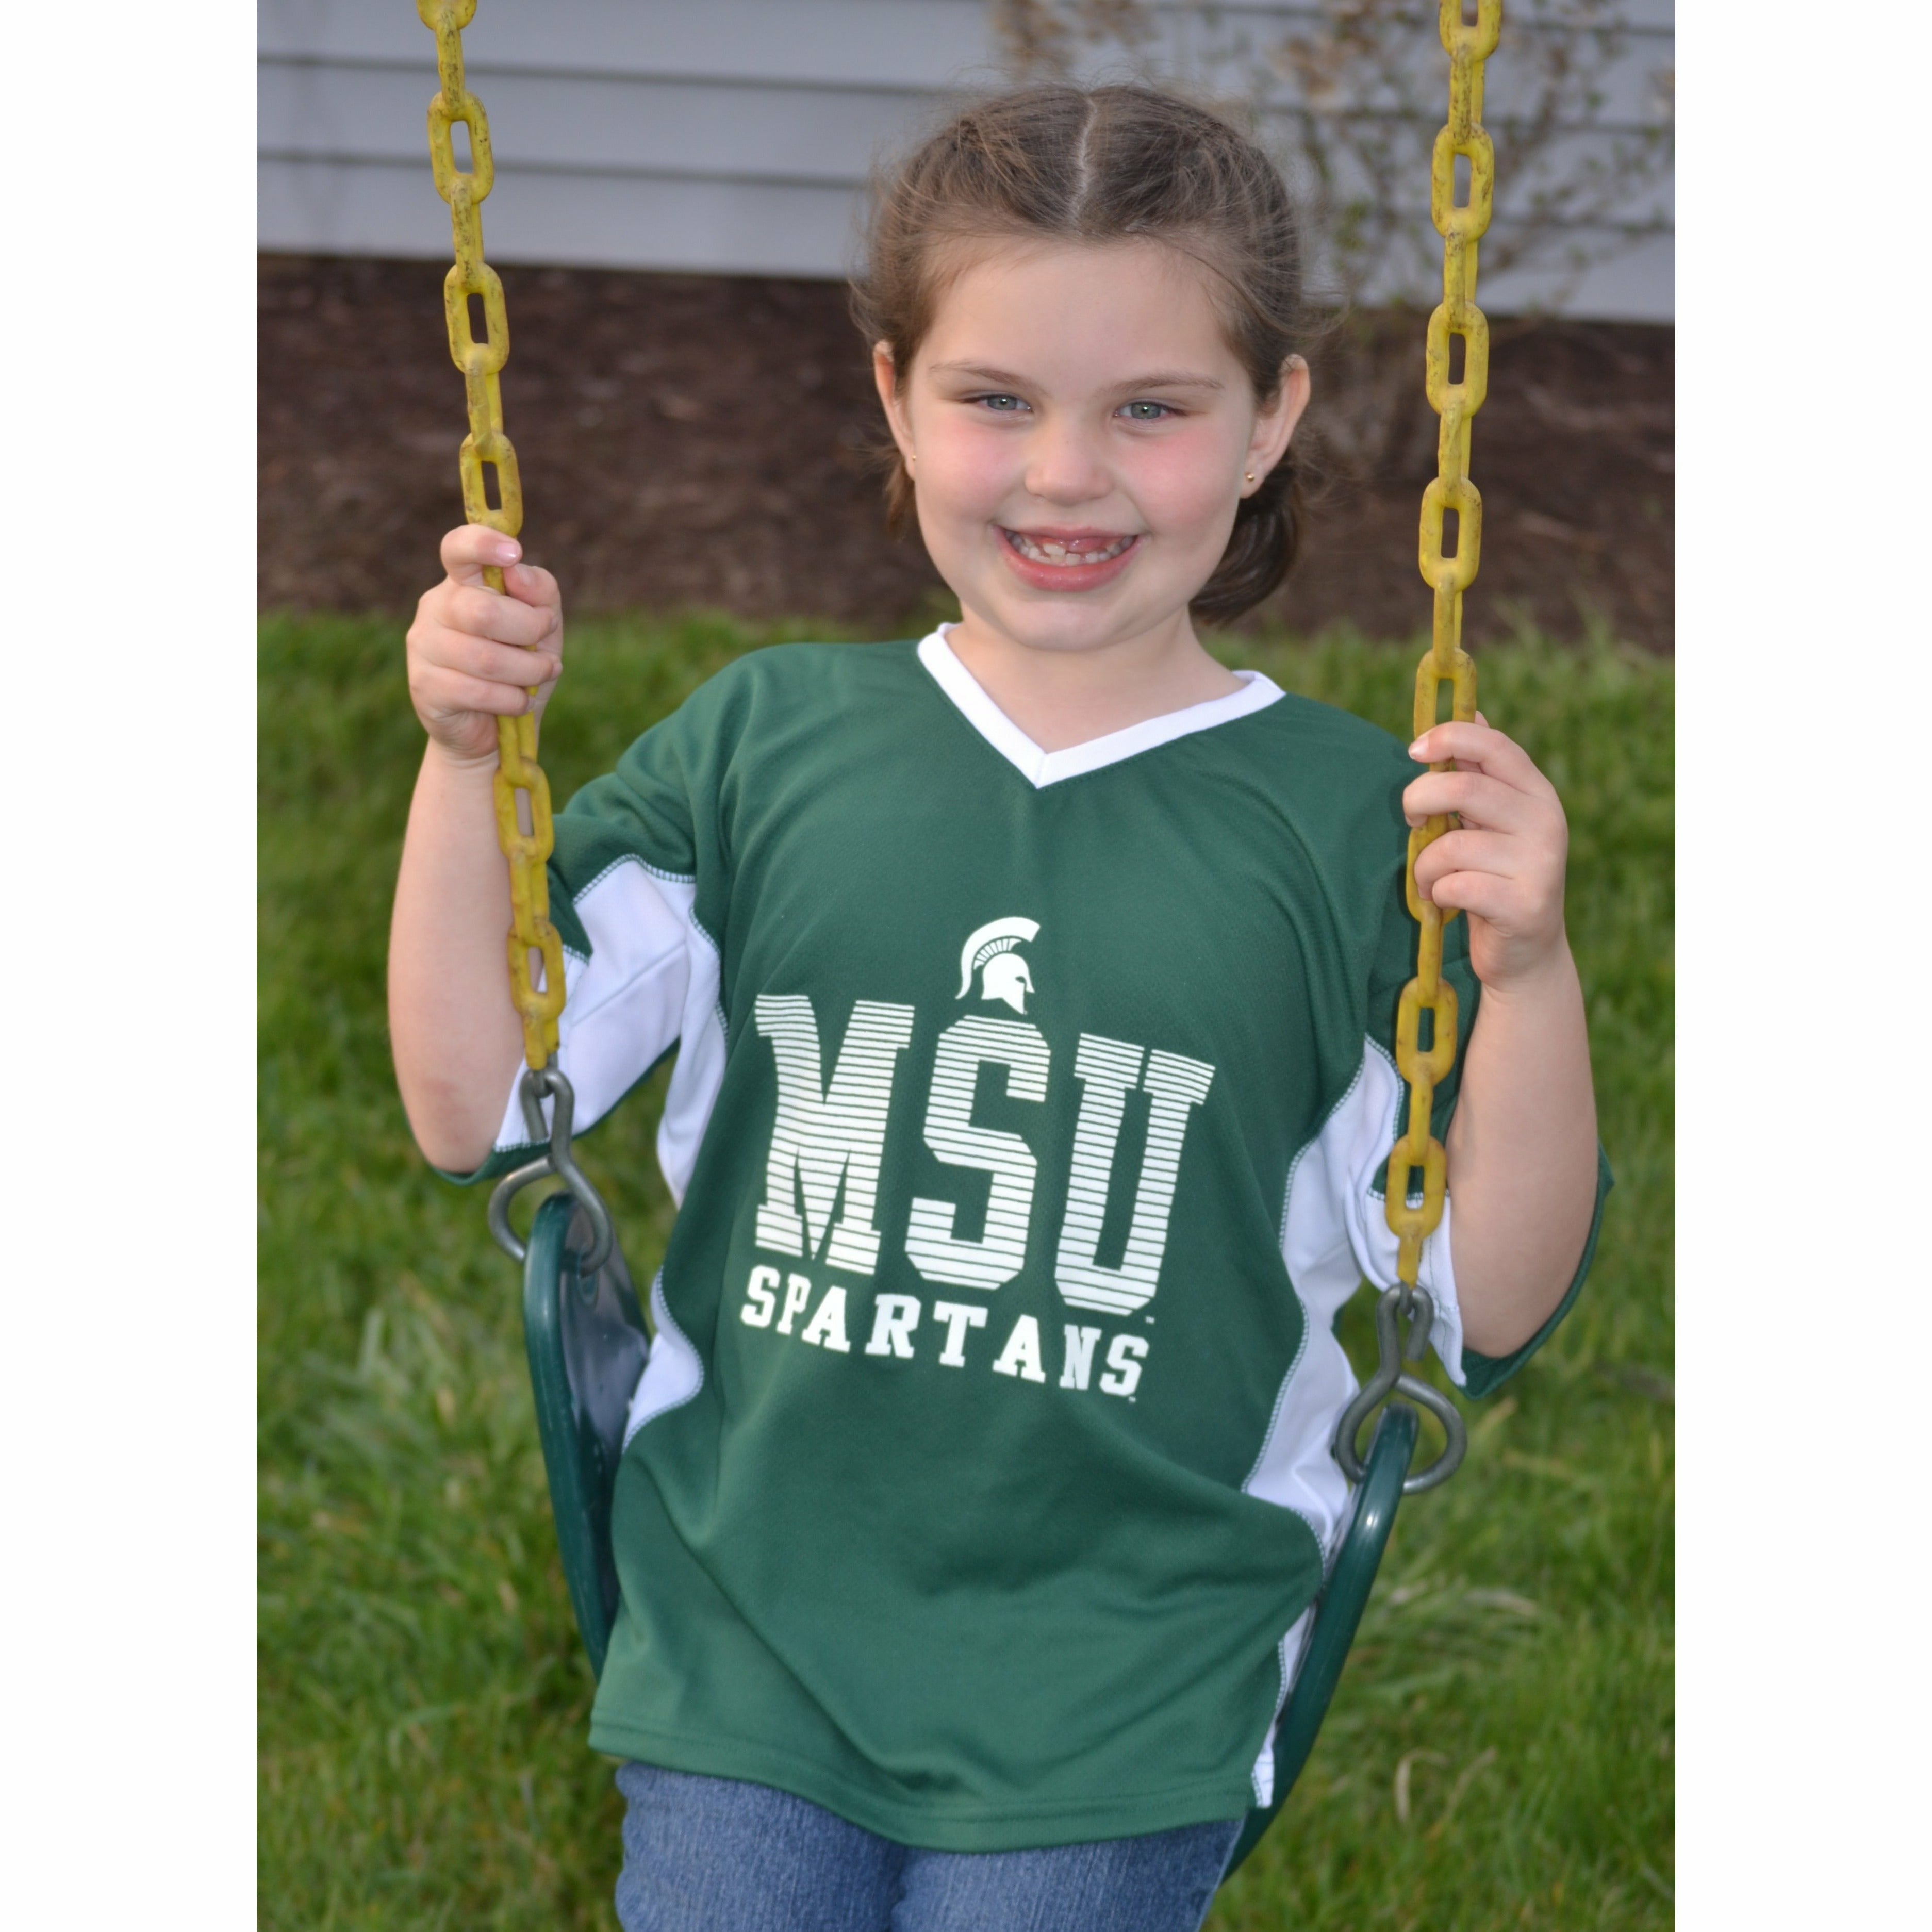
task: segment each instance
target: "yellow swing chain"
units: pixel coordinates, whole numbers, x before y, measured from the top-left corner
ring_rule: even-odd
[[[466,520],[514,537],[521,528],[522,502],[516,454],[503,428],[499,377],[509,350],[501,280],[484,260],[479,204],[490,192],[494,174],[488,122],[481,102],[466,88],[460,31],[472,20],[477,0],[417,0],[419,17],[436,36],[440,90],[428,109],[429,144],[436,188],[450,207],[455,262],[445,282],[445,305],[452,356],[464,378],[470,430],[459,456]],[[531,1070],[544,1069],[556,1052],[566,987],[560,938],[548,917],[547,862],[554,842],[548,781],[537,760],[537,719],[528,713],[497,721],[500,761],[494,786],[499,839],[509,867],[514,919],[507,945],[513,1002],[522,1022],[526,1059]],[[468,130],[472,168],[458,169],[452,130],[459,122]],[[480,301],[486,335],[478,341],[472,331],[472,298]],[[500,593],[506,587],[501,568],[486,567],[484,580]],[[494,472],[498,506],[491,508],[486,490],[485,469]],[[530,962],[541,957],[544,985],[536,987]]]
[[[1430,317],[1424,357],[1427,399],[1440,417],[1438,477],[1426,486],[1421,510],[1419,551],[1420,573],[1435,592],[1432,646],[1418,667],[1413,722],[1418,736],[1436,724],[1440,684],[1451,681],[1453,718],[1472,721],[1476,712],[1476,668],[1461,644],[1462,596],[1477,574],[1480,556],[1482,500],[1468,474],[1472,424],[1487,390],[1488,322],[1474,303],[1479,240],[1490,222],[1495,166],[1492,143],[1480,124],[1484,62],[1498,40],[1502,0],[1478,0],[1477,22],[1465,25],[1461,0],[1440,0],[1439,34],[1450,59],[1450,117],[1435,140],[1431,164],[1431,219],[1444,238],[1444,298]],[[1450,817],[1436,816],[1410,832],[1407,861],[1407,904],[1420,925],[1417,970],[1401,994],[1396,1035],[1396,1064],[1410,1091],[1408,1130],[1392,1150],[1386,1178],[1386,1221],[1399,1239],[1398,1277],[1411,1290],[1418,1284],[1422,1244],[1442,1221],[1446,1188],[1446,1151],[1431,1130],[1435,1089],[1454,1066],[1457,1042],[1456,992],[1442,976],[1444,926],[1455,915],[1421,899],[1416,885],[1415,863],[1423,850],[1452,826]],[[1468,203],[1456,203],[1455,163],[1460,156],[1469,165]],[[1442,550],[1445,511],[1457,516],[1456,551],[1446,558]],[[1461,381],[1450,381],[1451,339],[1460,336],[1465,348]],[[1432,1044],[1426,1053],[1420,1045],[1421,1016],[1432,1016]],[[1421,1170],[1422,1200],[1410,1204],[1412,1175]]]
[[[1436,724],[1442,683],[1450,682],[1453,719],[1472,721],[1476,712],[1476,670],[1461,644],[1462,596],[1478,573],[1482,501],[1468,475],[1472,422],[1486,393],[1488,326],[1474,302],[1478,242],[1490,223],[1494,172],[1493,148],[1480,123],[1484,62],[1499,38],[1502,0],[1478,0],[1476,22],[1464,23],[1462,0],[1439,0],[1439,35],[1450,60],[1450,118],[1436,139],[1431,160],[1431,219],[1444,238],[1444,298],[1429,320],[1425,354],[1426,394],[1440,417],[1438,476],[1425,490],[1420,520],[1419,565],[1434,594],[1432,645],[1417,668],[1413,724],[1418,737]],[[1379,1364],[1337,1422],[1334,1453],[1352,1481],[1362,1482],[1366,1471],[1355,1443],[1361,1424],[1390,1396],[1433,1412],[1445,1431],[1445,1448],[1435,1462],[1403,1482],[1405,1494],[1434,1486],[1452,1474],[1466,1449],[1466,1432],[1454,1403],[1411,1371],[1428,1345],[1433,1300],[1418,1285],[1423,1245],[1442,1220],[1448,1181],[1445,1148],[1432,1130],[1435,1090],[1455,1065],[1458,1009],[1454,986],[1442,976],[1444,926],[1455,915],[1420,898],[1414,874],[1418,856],[1455,822],[1439,814],[1410,832],[1406,863],[1407,906],[1420,926],[1416,972],[1400,997],[1395,1061],[1409,1092],[1409,1120],[1390,1152],[1385,1180],[1385,1220],[1398,1240],[1397,1286],[1384,1294],[1376,1311]],[[1468,200],[1456,201],[1456,165],[1460,157],[1469,167]],[[1454,554],[1442,551],[1445,514],[1453,510],[1457,519]],[[1451,340],[1464,345],[1462,380],[1450,381]],[[1430,1048],[1420,1045],[1423,1015],[1432,1021]],[[1419,1172],[1420,1200],[1410,1198]]]
[[[498,720],[499,764],[493,790],[500,843],[508,865],[513,916],[507,944],[512,1001],[521,1021],[527,1067],[519,1096],[532,1141],[548,1142],[547,1151],[504,1176],[491,1196],[487,1215],[494,1237],[518,1262],[525,1259],[526,1245],[509,1222],[510,1203],[522,1187],[550,1175],[562,1180],[586,1216],[590,1238],[580,1268],[583,1280],[594,1279],[612,1250],[614,1235],[609,1213],[572,1154],[574,1095],[556,1061],[566,986],[560,936],[549,917],[547,863],[554,842],[548,783],[537,758],[537,720],[528,712]],[[445,280],[445,308],[452,356],[464,379],[470,430],[459,452],[466,520],[514,537],[521,529],[522,502],[515,451],[504,431],[499,378],[509,349],[501,280],[484,262],[478,206],[493,187],[494,170],[487,116],[465,84],[460,30],[473,20],[477,0],[416,0],[420,18],[436,36],[440,88],[428,109],[429,146],[436,190],[450,206],[455,262]],[[452,130],[458,122],[467,128],[472,167],[458,168]],[[486,566],[484,580],[500,594],[506,589],[502,569]],[[472,301],[481,304],[484,334],[479,341],[473,332]],[[489,503],[485,471],[494,473],[498,503]],[[536,986],[532,958],[542,959],[544,986]],[[542,1109],[545,1099],[553,1105],[548,1127]]]

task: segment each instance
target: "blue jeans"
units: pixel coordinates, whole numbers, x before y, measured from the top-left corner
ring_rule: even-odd
[[[627,1802],[624,1864],[615,1897],[624,1932],[1197,1932],[1238,1837],[1240,1820],[1183,1827],[1147,1836],[1017,1852],[969,1854],[910,1848],[872,1834],[804,1799],[755,1784],[680,1773],[632,1762],[620,1768],[616,1782]]]

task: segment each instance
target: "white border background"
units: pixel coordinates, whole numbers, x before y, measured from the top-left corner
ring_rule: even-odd
[[[12,184],[7,494],[15,845],[11,1106],[16,1234],[0,1373],[7,1586],[0,1871],[17,1924],[243,1927],[253,1922],[252,13],[232,0],[186,9],[23,10],[0,152]],[[1902,5],[1858,16],[1775,1],[1687,11],[1681,252],[1682,1922],[1688,1928],[1909,1924],[1923,1909],[1916,1826],[1928,1726],[1919,1422],[1928,1192],[1912,975],[1927,938],[1928,272],[1904,194],[1921,174],[1932,17]]]
[[[1917,207],[1898,184],[1922,183],[1932,16],[1904,4],[1835,11],[1772,0],[1748,8],[1706,2],[1680,22],[1679,614],[1680,1922],[1688,1928],[1834,1928],[1922,1923],[1927,1694],[1922,1335],[1931,1190],[1915,974],[1926,944],[1928,629],[1927,262]]]
[[[238,0],[187,6],[19,7],[8,14],[9,96],[0,131],[8,217],[0,325],[6,376],[4,490],[10,819],[8,1159],[14,1207],[0,1345],[0,1916],[19,1928],[242,1928],[254,1923],[254,1075],[253,15]]]

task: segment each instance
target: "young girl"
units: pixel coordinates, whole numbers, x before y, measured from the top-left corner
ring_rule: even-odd
[[[1332,1324],[1358,1282],[1395,1280],[1380,1188],[1402,1102],[1389,1046],[1415,940],[1401,884],[1406,823],[1462,814],[1419,861],[1420,890],[1468,916],[1450,928],[1465,1031],[1448,1145],[1454,1208],[1426,1252],[1437,1352],[1467,1393],[1485,1394],[1538,1346],[1576,1294],[1598,1171],[1583,1007],[1562,920],[1565,825],[1555,792],[1520,749],[1484,723],[1441,724],[1405,750],[1373,727],[1218,664],[1193,628],[1248,608],[1281,580],[1295,540],[1290,442],[1307,402],[1292,212],[1265,157],[1211,115],[1152,91],[1056,87],[1009,95],[964,112],[916,152],[881,195],[857,304],[897,453],[890,506],[917,526],[962,615],[916,644],[772,648],[734,663],[558,816],[552,902],[568,957],[560,1059],[589,1123],[676,1046],[658,1154],[682,1211],[651,1298],[657,1342],[634,1400],[613,1522],[623,1599],[591,1728],[629,1802],[620,1916],[636,1930],[1178,1932],[1199,1924],[1246,1810],[1269,1796],[1270,1732],[1347,1496],[1330,1436],[1354,1384]],[[456,530],[409,636],[411,694],[428,734],[394,913],[391,1002],[398,1080],[418,1140],[440,1167],[488,1174],[523,1154],[519,1032],[504,984],[508,898],[490,800],[496,717],[547,700],[562,669],[559,590],[500,535]]]

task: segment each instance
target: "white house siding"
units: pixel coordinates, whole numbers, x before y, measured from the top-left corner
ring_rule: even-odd
[[[833,278],[856,254],[863,185],[873,162],[943,110],[949,94],[998,82],[989,10],[982,0],[482,0],[464,38],[470,82],[488,110],[498,173],[484,217],[489,254],[500,261]],[[448,218],[429,181],[423,112],[436,86],[433,40],[409,0],[260,0],[259,242],[272,250],[436,258],[448,252]],[[1213,81],[1202,52],[1248,38],[1263,45],[1313,13],[1307,5],[1163,6],[1154,58],[1168,70]],[[1573,315],[1667,321],[1672,313],[1672,236],[1652,235],[1589,272],[1563,304]],[[1670,0],[1642,0],[1625,10],[1637,31],[1609,87],[1605,132],[1578,131],[1565,140],[1604,152],[1616,134],[1656,118],[1654,76],[1672,65]],[[1555,269],[1484,278],[1484,306],[1499,314],[1551,298]],[[1490,68],[1486,116],[1493,124],[1508,100],[1514,20]],[[1505,180],[1498,188],[1498,238],[1536,184]],[[1415,58],[1442,67],[1432,28],[1418,32]],[[1426,226],[1426,179],[1418,166],[1414,218]],[[1271,116],[1293,110],[1285,87],[1269,103]],[[1581,233],[1574,238],[1594,252],[1610,236]],[[1372,98],[1347,104],[1364,115],[1386,110]],[[1653,191],[1631,214],[1646,217],[1662,198]]]

